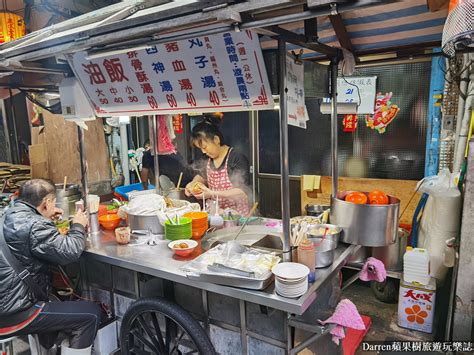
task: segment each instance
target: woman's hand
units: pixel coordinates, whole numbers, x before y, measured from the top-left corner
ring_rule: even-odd
[[[188,183],[185,188],[185,195],[188,197],[192,196],[193,194],[192,192],[193,186],[195,182],[192,181]]]
[[[78,211],[75,215],[73,219],[72,223],[76,223],[80,224],[85,228],[88,224],[89,220],[88,222],[87,214],[86,213],[82,211]]]
[[[217,195],[217,192],[213,191],[206,186],[202,184],[201,183],[200,188],[201,192],[197,194],[194,194],[194,197],[199,200],[212,198],[212,197]]]

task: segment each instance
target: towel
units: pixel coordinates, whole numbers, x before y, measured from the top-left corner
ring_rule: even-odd
[[[303,190],[306,191],[310,191],[319,190],[320,188],[321,176],[317,175],[304,175],[302,176],[303,182]]]
[[[387,274],[384,264],[379,260],[373,257],[369,257],[364,264],[361,271],[359,276],[360,280],[365,281],[370,281],[385,282]],[[369,267],[374,269],[373,272],[369,270]]]
[[[341,339],[345,337],[344,327],[346,327],[358,330],[364,330],[366,329],[363,321],[355,305],[351,301],[347,299],[342,299],[338,304],[335,311],[331,317],[324,321],[319,320],[320,324],[336,324],[336,327],[331,330],[330,333],[332,336],[332,341],[337,345],[339,345]]]

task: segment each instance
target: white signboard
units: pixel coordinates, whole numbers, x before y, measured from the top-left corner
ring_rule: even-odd
[[[306,129],[306,123],[309,118],[306,108],[305,103],[304,80],[304,66],[301,64],[296,64],[293,58],[286,56],[286,76],[287,98],[288,124],[294,126]]]
[[[376,90],[376,76],[371,76],[369,77],[351,77],[339,78],[337,79],[338,103],[342,103],[346,102],[351,103],[358,103],[358,107],[357,114],[373,114],[374,110]],[[361,102],[359,103],[359,94],[360,96]]]
[[[258,36],[250,31],[213,35],[168,43],[99,58],[89,58],[84,51],[67,56],[70,64],[88,96],[98,116],[141,115],[156,113],[182,113],[273,109],[274,105],[264,64]]]

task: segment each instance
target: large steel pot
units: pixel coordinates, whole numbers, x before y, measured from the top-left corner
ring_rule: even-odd
[[[341,228],[338,226],[327,224],[321,224],[314,227],[308,231],[307,235],[308,239],[312,242],[315,247],[315,268],[323,268],[328,266],[332,264],[334,259],[335,251],[338,245],[339,240],[341,231]],[[325,236],[322,230],[326,227],[330,229]]]
[[[64,212],[64,216],[67,217],[73,216],[75,213],[75,202],[79,201],[82,197],[79,185],[75,184],[67,184],[65,190],[63,184],[55,184],[56,200],[56,207],[61,208]]]
[[[389,195],[389,204],[385,205],[354,204],[344,201],[345,197],[350,191],[338,192],[336,199],[332,198],[331,203],[330,222],[343,228],[343,232],[341,236],[341,241],[350,244],[360,245],[368,247],[379,247],[391,245],[396,241],[398,226],[400,200]]]
[[[406,250],[408,242],[408,237],[409,233],[405,229],[399,228],[398,233],[397,239],[395,243],[389,246],[383,247],[376,247],[372,249],[372,256],[377,259],[381,260],[384,264],[386,269],[392,271],[399,271],[403,270],[403,256]]]
[[[164,227],[160,222],[158,216],[154,215],[149,216],[128,214],[128,220],[129,226],[132,231],[139,230],[150,231],[154,234],[164,234]]]
[[[326,210],[330,208],[330,207],[331,206],[327,205],[307,204],[305,207],[306,214],[309,216],[314,216],[318,217],[319,216]]]

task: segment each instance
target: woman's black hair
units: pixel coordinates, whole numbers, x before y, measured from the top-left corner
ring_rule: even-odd
[[[55,188],[54,184],[49,181],[41,179],[32,179],[22,184],[20,188],[18,200],[20,200],[30,204],[35,207],[40,206],[44,198],[50,195],[55,195]]]
[[[219,128],[220,122],[221,124],[221,119],[211,116],[205,116],[203,120],[195,125],[192,130],[191,137],[192,143],[195,143],[198,147],[200,144],[202,139],[208,139],[213,140],[216,136],[219,138],[221,146],[225,144],[223,135]]]

